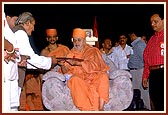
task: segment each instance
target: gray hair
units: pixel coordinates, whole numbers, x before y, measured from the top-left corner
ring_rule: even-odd
[[[23,24],[27,22],[29,19],[31,23],[34,19],[33,15],[29,12],[22,12],[24,13],[20,14],[15,23],[15,25]]]

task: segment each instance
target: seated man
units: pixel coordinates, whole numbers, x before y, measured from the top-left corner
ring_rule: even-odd
[[[61,66],[62,70],[63,73],[67,73],[71,75],[72,75],[67,84],[69,88],[71,93],[72,99],[76,107],[80,110],[103,110],[104,108],[104,104],[108,102],[109,100],[109,78],[107,72],[109,68],[104,62],[101,56],[99,49],[92,47],[87,44],[86,43],[86,32],[79,28],[77,28],[73,30],[73,43],[74,47],[70,50],[72,51],[67,55],[67,57],[72,58],[76,58],[83,59],[83,61],[73,60],[74,59],[64,60],[67,62]]]
[[[115,52],[114,53],[115,47],[112,47],[112,40],[109,38],[105,38],[102,43],[102,48],[100,50],[101,54],[102,52],[103,59],[107,57],[110,59],[112,60],[110,61],[113,61],[116,66],[117,68],[118,66],[119,61],[118,63],[119,60],[117,59],[119,58]]]

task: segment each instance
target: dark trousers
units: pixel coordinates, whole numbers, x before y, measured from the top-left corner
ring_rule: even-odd
[[[156,111],[164,111],[164,68],[160,68],[162,69],[151,70],[150,72],[149,79],[149,91],[150,97],[154,105]]]

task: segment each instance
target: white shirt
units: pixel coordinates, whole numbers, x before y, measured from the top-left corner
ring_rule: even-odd
[[[28,35],[27,34],[24,30],[19,30],[15,32],[16,45],[15,47],[19,48],[19,51],[21,55],[25,55],[30,56],[30,58],[32,59],[26,60],[30,63],[39,68],[48,70],[49,68],[50,70],[51,64],[51,57],[48,57],[40,56],[36,54],[35,53],[32,48],[30,44]],[[36,69],[36,68],[29,64],[27,64],[27,68],[30,69]]]
[[[113,50],[115,49],[113,47],[107,55],[102,49],[101,53],[102,51],[102,56],[105,61],[106,57],[107,57],[114,63],[117,68],[118,68],[118,60],[119,62],[117,55]]]
[[[116,66],[118,64],[117,68],[118,67],[120,69],[129,70],[128,66],[127,66],[129,58],[127,58],[127,55],[133,54],[133,52],[132,47],[126,44],[125,48],[123,49],[120,45],[115,48],[114,49],[115,54],[116,53],[118,58],[118,62],[116,62],[118,63],[114,62]]]

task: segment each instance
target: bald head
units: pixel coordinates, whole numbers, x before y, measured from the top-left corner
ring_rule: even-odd
[[[163,19],[158,15],[160,14],[154,14],[153,16],[152,14],[150,21],[151,21],[151,25],[154,31],[159,32],[162,30],[163,30],[164,26],[164,19]]]

